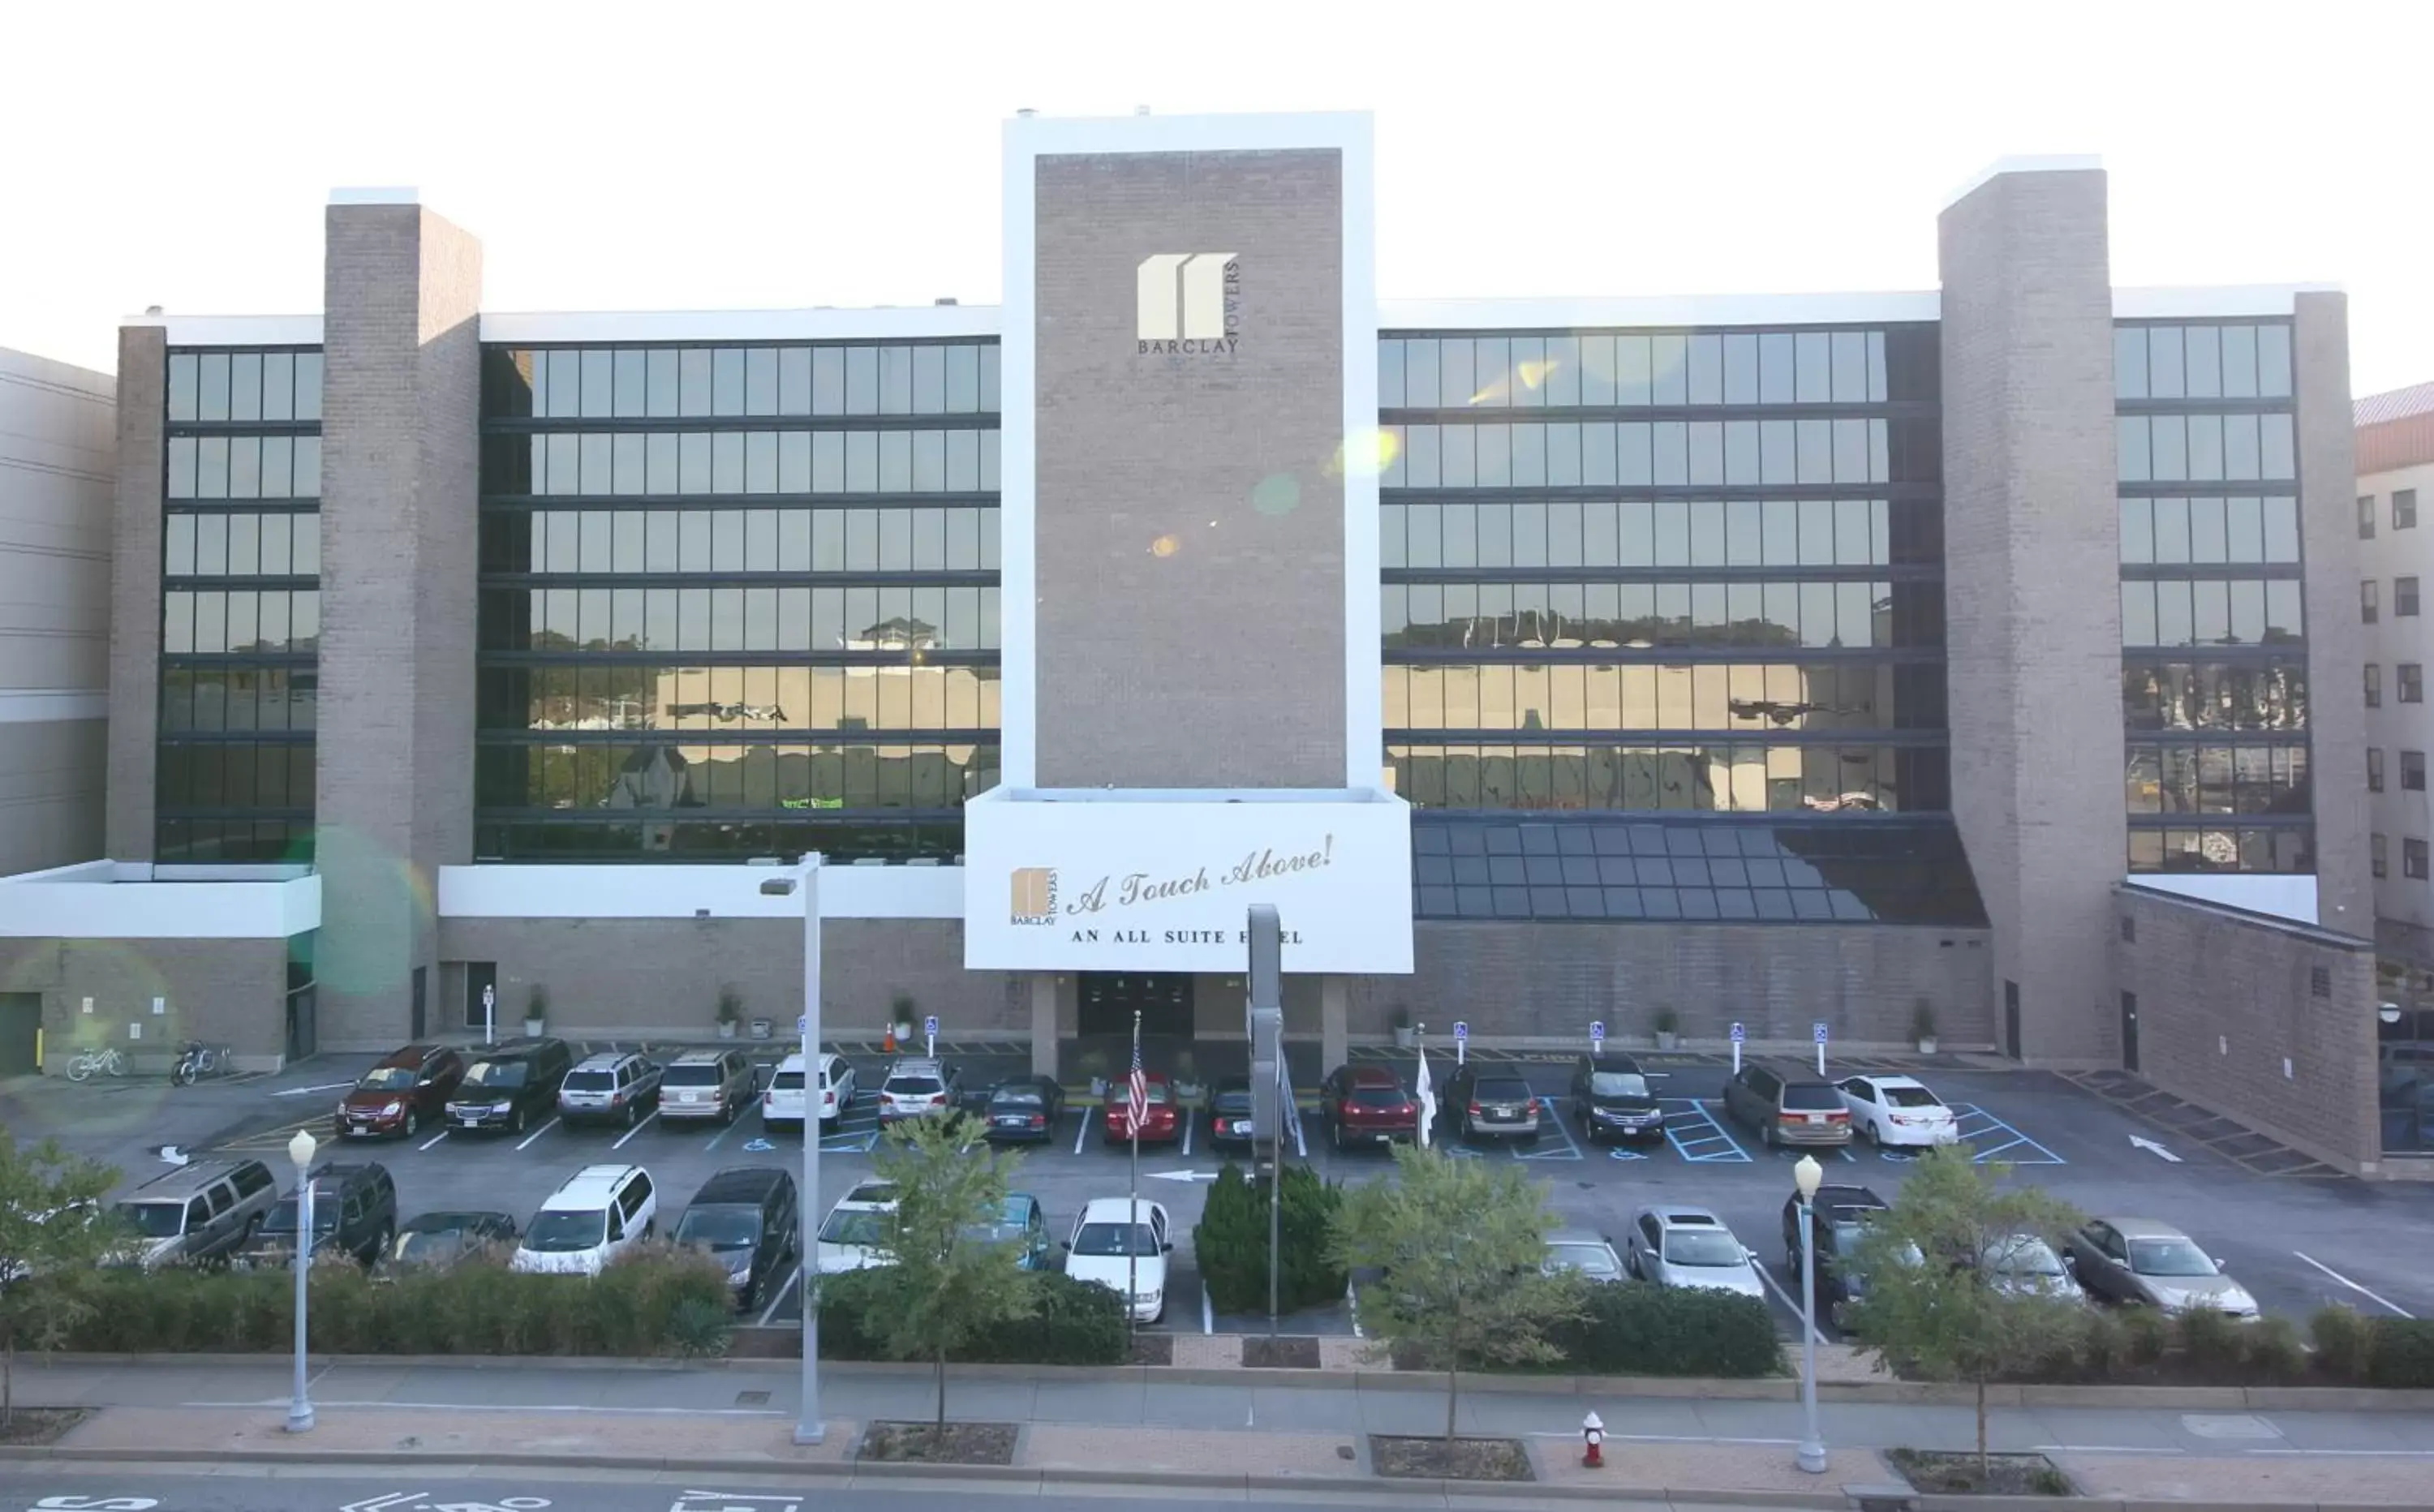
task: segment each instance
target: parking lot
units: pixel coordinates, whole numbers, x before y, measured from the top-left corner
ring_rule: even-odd
[[[2368,1311],[2434,1317],[2434,1277],[2422,1259],[2434,1243],[2434,1185],[2272,1178],[2163,1130],[2063,1078],[2036,1072],[1940,1067],[1920,1072],[1954,1109],[1972,1150],[2089,1214],[2155,1217],[2185,1230],[2271,1312],[2300,1319],[2328,1300]],[[1797,1274],[1786,1269],[1780,1215],[1799,1151],[1770,1151],[1722,1112],[1723,1065],[1688,1060],[1655,1066],[1668,1120],[1662,1142],[1616,1148],[1586,1143],[1567,1096],[1568,1064],[1554,1059],[1509,1062],[1541,1098],[1543,1134],[1532,1145],[1450,1147],[1463,1158],[1519,1162],[1546,1184],[1560,1224],[1619,1237],[1640,1205],[1687,1202],[1713,1209],[1763,1262],[1787,1334],[1797,1334]],[[523,1222],[552,1190],[584,1165],[611,1161],[646,1166],[658,1186],[662,1233],[711,1172],[737,1164],[800,1166],[800,1135],[768,1133],[752,1112],[729,1125],[677,1125],[654,1115],[632,1130],[573,1129],[553,1120],[516,1136],[425,1130],[416,1140],[353,1144],[334,1157],[381,1161],[394,1173],[403,1216],[438,1208],[494,1207]],[[326,1138],[330,1107],[369,1058],[331,1056],[273,1078],[174,1090],[156,1082],[13,1084],[0,1105],[22,1138],[55,1133],[73,1148],[118,1163],[132,1182],[203,1151],[243,1151],[263,1157],[286,1183],[285,1142],[300,1124]],[[1166,1330],[1260,1329],[1267,1319],[1205,1315],[1189,1237],[1223,1160],[1208,1149],[1205,1113],[1190,1110],[1174,1145],[1141,1149],[1141,1196],[1168,1206],[1177,1235]],[[1129,1150],[1104,1142],[1097,1105],[1077,1090],[1048,1143],[1025,1150],[1014,1184],[1041,1199],[1052,1238],[1062,1238],[1085,1201],[1125,1193]],[[868,1173],[878,1130],[872,1101],[885,1061],[848,1045],[862,1091],[838,1130],[823,1137],[821,1211]],[[1313,1111],[1303,1108],[1294,1152],[1331,1181],[1374,1181],[1393,1167],[1382,1149],[1333,1150]],[[1911,1157],[1858,1145],[1822,1152],[1829,1182],[1861,1184],[1894,1198]],[[974,1085],[1028,1068],[1006,1045],[941,1051]],[[1353,1332],[1358,1320],[1343,1307],[1290,1320],[1294,1332]],[[782,1325],[799,1317],[799,1289],[790,1287],[755,1320]],[[1448,1058],[1431,1060],[1439,1089],[1453,1068]],[[1828,1063],[1835,1077],[1861,1067]]]

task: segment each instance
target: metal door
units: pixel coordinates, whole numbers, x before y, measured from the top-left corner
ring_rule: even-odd
[[[2022,1057],[2020,992],[2016,982],[2007,980],[2004,985],[2005,1036],[2006,1054],[2016,1061]]]
[[[2138,1011],[2136,994],[2125,991],[2120,994],[2122,1064],[2124,1069],[2133,1073],[2139,1072]]]

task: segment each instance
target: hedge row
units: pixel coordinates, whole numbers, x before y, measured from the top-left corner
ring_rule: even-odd
[[[1033,1312],[978,1338],[951,1357],[956,1363],[1003,1363],[1054,1365],[1119,1364],[1128,1357],[1127,1331],[1122,1303],[1114,1290],[1052,1271],[1024,1273],[1036,1291]],[[875,1360],[888,1357],[862,1321],[895,1308],[902,1278],[895,1267],[872,1267],[821,1278],[817,1290],[821,1357],[841,1360]]]
[[[1622,1283],[1591,1285],[1585,1316],[1551,1340],[1563,1351],[1563,1368],[1587,1374],[1748,1378],[1778,1374],[1785,1370],[1781,1344],[1766,1302],[1754,1298],[1714,1291]]]
[[[310,1347],[330,1353],[642,1355],[717,1354],[724,1349],[730,1321],[730,1287],[723,1268],[694,1254],[654,1247],[619,1259],[594,1280],[509,1272],[503,1264],[474,1263],[446,1273],[409,1273],[393,1280],[374,1280],[351,1265],[317,1265],[311,1275]],[[292,1350],[293,1273],[170,1268],[89,1272],[78,1283],[87,1304],[65,1344],[73,1351],[115,1352],[239,1352]]]
[[[1193,1249],[1214,1310],[1223,1313],[1265,1312],[1269,1301],[1270,1214],[1267,1184],[1248,1178],[1240,1166],[1228,1161],[1208,1191],[1202,1217],[1193,1232]],[[1293,1165],[1284,1168],[1277,1218],[1282,1270],[1278,1282],[1278,1304],[1284,1312],[1337,1301],[1346,1294],[1347,1272],[1327,1259],[1330,1233],[1342,1206],[1341,1187],[1325,1182],[1308,1166]]]
[[[2025,1382],[2070,1384],[2167,1382],[2232,1385],[2342,1385],[2394,1388],[2434,1388],[2434,1320],[2364,1317],[2344,1306],[2319,1309],[2308,1323],[2312,1351],[2289,1319],[2271,1317],[2244,1323],[2205,1309],[2169,1315],[2148,1309],[2079,1309],[2054,1334],[2043,1357],[2017,1376]]]

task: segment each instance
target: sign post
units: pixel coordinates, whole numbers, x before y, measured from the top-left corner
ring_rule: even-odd
[[[1589,1026],[1589,1037],[1592,1055],[1601,1054],[1605,1037],[1605,1026],[1603,1020],[1592,1020]]]
[[[925,1053],[928,1058],[934,1059],[936,1055],[935,1045],[939,1024],[938,1018],[934,1015],[925,1016],[924,1028],[926,1048]]]
[[[1817,1021],[1812,1024],[1812,1034],[1815,1045],[1816,1062],[1818,1074],[1823,1078],[1826,1070],[1826,1062],[1829,1032],[1829,1027],[1826,1021]]]
[[[1465,1065],[1466,1059],[1466,1042],[1468,1033],[1466,1021],[1456,1021],[1453,1027],[1453,1033],[1457,1053],[1457,1066]]]
[[[1741,1067],[1742,1045],[1745,1039],[1745,1028],[1741,1022],[1736,1021],[1730,1025],[1730,1039],[1732,1049],[1733,1071],[1737,1077]]]
[[[496,993],[495,984],[485,984],[482,993],[482,1001],[485,1018],[485,1044],[496,1044],[494,1018]]]

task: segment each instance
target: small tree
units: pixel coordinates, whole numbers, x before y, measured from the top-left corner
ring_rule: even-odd
[[[1987,1471],[1986,1386],[1991,1380],[2035,1365],[2050,1348],[2051,1340],[2073,1323],[2079,1303],[2048,1288],[2043,1279],[2022,1269],[2015,1249],[2025,1237],[2049,1243],[2078,1224],[2078,1215],[2066,1205],[2039,1190],[2000,1185],[2006,1168],[1977,1164],[1965,1146],[1933,1148],[1914,1164],[1893,1207],[1872,1222],[1849,1263],[1861,1286],[1851,1318],[1863,1345],[1888,1367],[1975,1385],[1977,1447],[1981,1477]]]
[[[20,1345],[43,1353],[58,1347],[93,1308],[82,1284],[121,1239],[120,1226],[100,1209],[100,1199],[118,1181],[118,1171],[67,1153],[51,1141],[22,1150],[6,1128],[0,1126],[0,1428],[13,1422],[13,1364]]]
[[[1264,1311],[1269,1298],[1269,1195],[1266,1181],[1246,1175],[1241,1166],[1228,1161],[1209,1188],[1200,1222],[1193,1228],[1193,1252],[1216,1310],[1230,1313]],[[1277,1226],[1282,1270],[1277,1286],[1279,1306],[1287,1311],[1344,1298],[1346,1274],[1328,1248],[1343,1198],[1342,1187],[1325,1181],[1308,1166],[1287,1165],[1283,1170]]]
[[[1034,1287],[1009,1246],[987,1242],[978,1235],[1000,1218],[1018,1156],[990,1148],[977,1121],[960,1113],[901,1121],[872,1156],[877,1177],[895,1183],[897,1204],[878,1247],[890,1267],[890,1306],[865,1321],[884,1351],[899,1360],[931,1359],[936,1369],[936,1431],[944,1433],[947,1357],[978,1334],[1030,1313],[1037,1305]]]
[[[1466,1365],[1538,1363],[1559,1357],[1549,1333],[1584,1313],[1583,1283],[1574,1272],[1544,1275],[1545,1235],[1551,1223],[1541,1190],[1517,1164],[1449,1157],[1436,1149],[1397,1147],[1397,1181],[1360,1184],[1346,1191],[1329,1252],[1346,1269],[1379,1271],[1379,1279],[1359,1289],[1362,1319],[1370,1334],[1447,1375],[1446,1440],[1455,1437],[1459,1369]]]

